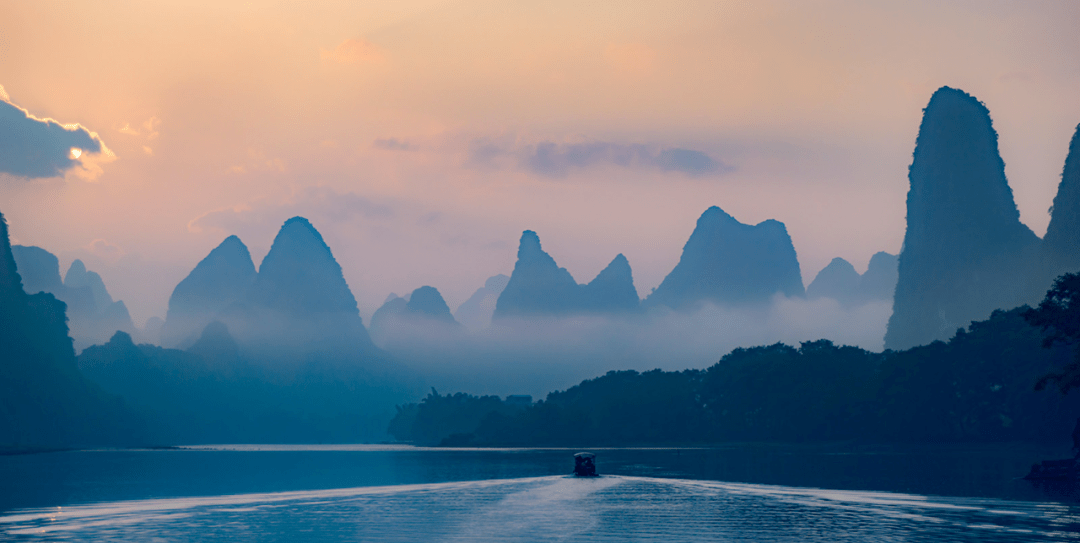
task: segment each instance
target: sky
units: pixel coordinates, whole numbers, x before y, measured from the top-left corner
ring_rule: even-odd
[[[491,275],[511,272],[521,230],[537,230],[544,248],[580,282],[590,281],[618,252],[627,255],[642,298],[673,268],[699,214],[716,204],[744,223],[780,219],[793,239],[806,284],[835,256],[847,258],[861,273],[875,251],[899,252],[903,237],[907,176],[922,109],[939,86],[958,87],[987,103],[997,129],[1006,171],[1024,222],[1042,236],[1070,138],[1080,118],[1080,3],[1064,1],[756,2],[714,1],[528,2],[405,0],[356,2],[108,1],[85,3],[0,1],[0,204],[15,243],[40,246],[59,256],[63,270],[77,257],[102,275],[114,298],[125,300],[137,325],[165,312],[170,291],[211,249],[232,233],[241,237],[259,264],[283,221],[298,214],[310,219],[331,247],[367,319],[390,293],[405,294],[422,285],[436,286],[454,309]]]

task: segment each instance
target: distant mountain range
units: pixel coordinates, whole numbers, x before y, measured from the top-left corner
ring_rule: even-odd
[[[883,252],[878,252],[871,257],[867,271],[860,275],[850,263],[842,258],[834,258],[825,268],[821,270],[807,288],[806,293],[808,299],[830,298],[847,307],[853,307],[872,302],[892,301],[898,275],[898,256]]]
[[[385,348],[389,348],[399,341],[409,341],[413,334],[422,329],[436,330],[444,334],[452,334],[460,331],[461,326],[451,313],[448,306],[438,290],[430,286],[424,286],[414,290],[407,298],[394,296],[383,304],[373,315],[371,321],[371,334],[375,343]]]
[[[87,269],[81,260],[74,260],[61,282],[58,257],[40,247],[15,245],[10,250],[28,293],[48,292],[66,304],[71,334],[77,351],[90,345],[106,341],[118,330],[132,334],[137,333],[124,301],[113,301],[100,275]]]
[[[305,218],[295,217],[285,222],[256,273],[248,250],[238,237],[229,236],[205,258],[174,288],[163,330],[163,341],[167,346],[191,346],[207,325],[215,321],[223,322],[242,347],[275,357],[287,352],[333,351],[362,353],[375,348],[360,318],[356,301],[342,274],[342,270],[319,232]]]
[[[675,309],[685,309],[706,302],[722,305],[740,305],[766,303],[777,293],[790,297],[805,295],[799,264],[794,247],[784,224],[774,220],[767,220],[755,225],[743,224],[717,206],[713,206],[706,210],[697,221],[696,227],[685,245],[679,262],[644,302],[645,307],[665,306]]]
[[[631,268],[625,257],[620,254],[588,284],[579,284],[565,268],[561,268],[549,254],[542,250],[538,234],[527,229],[521,236],[515,267],[506,286],[498,298],[493,316],[495,320],[511,317],[572,315],[579,314],[609,314],[636,311],[639,307],[639,300],[633,282]]]

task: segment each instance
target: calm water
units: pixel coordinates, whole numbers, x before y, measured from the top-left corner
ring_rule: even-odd
[[[1015,478],[1025,473],[1033,458],[1053,457],[1053,452],[1019,448],[873,450],[869,449],[744,446],[720,449],[594,450],[603,477],[588,480],[569,477],[572,450],[456,450],[369,446],[314,447],[224,446],[181,450],[83,451],[0,457],[0,540],[329,541],[666,541],[1068,541],[1080,539],[1080,505],[1065,496],[1044,493]]]

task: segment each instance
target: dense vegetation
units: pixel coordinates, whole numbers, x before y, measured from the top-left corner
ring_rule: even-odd
[[[1069,361],[1068,347],[1060,344],[1043,348],[1043,331],[1025,321],[1026,306],[1009,311],[996,311],[987,321],[975,322],[949,340],[903,351],[875,353],[822,340],[791,346],[780,344],[734,350],[708,369],[676,372],[615,371],[556,393],[526,409],[511,410],[492,397],[430,395],[419,403],[400,407],[388,431],[398,439],[424,444],[539,446],[703,444],[730,441],[805,441],[862,440],[924,443],[1017,441],[1055,443],[1065,442],[1080,410],[1080,398],[1035,391],[1037,380]]]

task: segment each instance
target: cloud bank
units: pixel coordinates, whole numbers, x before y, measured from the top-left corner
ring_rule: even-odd
[[[83,164],[82,159],[87,158],[87,153],[100,154],[111,154],[96,134],[77,124],[62,125],[53,119],[40,119],[6,100],[7,96],[0,88],[0,172],[27,178],[45,178],[62,176],[69,170]]]
[[[557,178],[566,177],[571,171],[600,166],[611,165],[631,169],[659,170],[665,172],[677,172],[692,176],[718,175],[734,171],[734,167],[702,151],[678,147],[666,147],[650,144],[624,144],[600,141],[577,143],[558,143],[547,141],[525,146],[505,146],[489,141],[474,141],[470,149],[469,162],[474,165],[487,166],[499,166],[499,160],[509,156],[518,168],[546,177]]]

